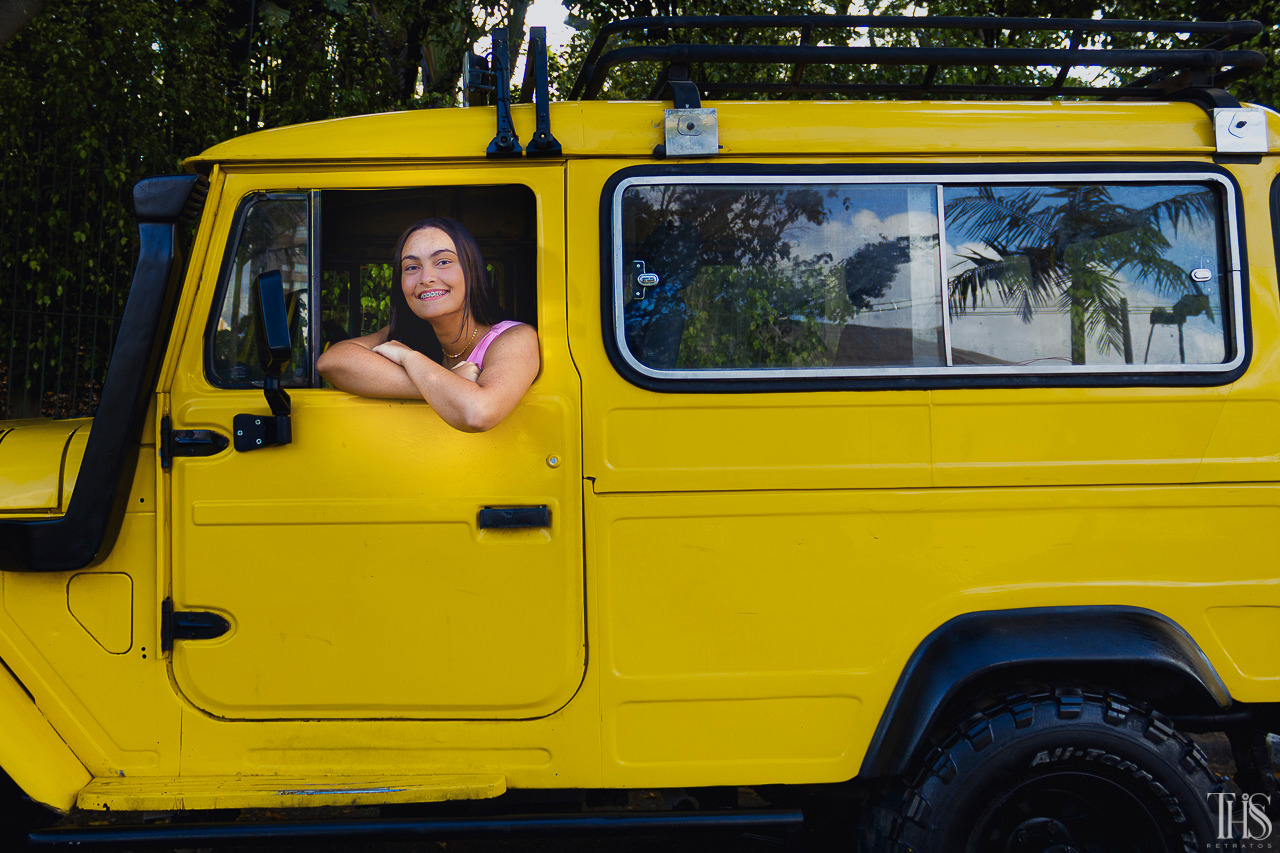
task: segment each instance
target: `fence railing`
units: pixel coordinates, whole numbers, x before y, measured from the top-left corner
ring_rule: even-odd
[[[136,250],[136,227],[126,201],[130,178],[120,164],[123,151],[111,151],[111,140],[76,141],[62,132],[48,138],[40,129],[8,127],[0,132],[0,418],[91,416],[97,402],[129,284]]]

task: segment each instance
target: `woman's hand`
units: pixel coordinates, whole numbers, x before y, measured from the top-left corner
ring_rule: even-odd
[[[374,348],[386,345],[389,329],[385,327],[371,334],[334,343],[321,354],[318,363],[318,370],[325,379],[340,390],[368,397],[411,399],[420,397],[420,391],[401,364],[374,352]]]
[[[389,340],[385,342],[377,345],[372,348],[373,352],[403,367],[405,363],[405,359],[416,352],[416,351],[399,341]]]
[[[451,427],[468,432],[481,432],[492,428],[502,421],[520,401],[539,372],[540,360],[536,331],[529,325],[519,325],[505,331],[494,340],[485,357],[483,372],[473,363],[464,362],[450,370],[417,353],[405,357],[403,369],[418,388],[423,398]],[[389,354],[384,353],[388,359],[405,355],[397,350]]]
[[[495,339],[486,356],[483,372],[472,363],[464,362],[450,370],[400,342],[387,340],[388,329],[332,345],[321,357],[320,369],[325,378],[341,390],[369,397],[425,399],[450,426],[463,431],[478,432],[490,429],[502,421],[519,402],[540,370],[540,358],[536,331],[527,324],[509,329]]]

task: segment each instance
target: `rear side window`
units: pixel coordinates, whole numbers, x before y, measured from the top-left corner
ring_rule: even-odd
[[[1225,374],[1241,364],[1242,319],[1239,263],[1233,235],[1234,189],[1223,175],[1211,174],[1094,179],[978,177],[908,178],[669,175],[626,178],[612,192],[612,311],[616,350],[625,372],[656,379],[965,376]]]
[[[1201,185],[1135,186],[1094,184],[947,187],[944,196],[950,242],[946,285],[954,362],[974,364],[1046,365],[1220,365],[1229,358],[1226,316],[1229,269],[1224,262],[1220,206],[1213,188]]]

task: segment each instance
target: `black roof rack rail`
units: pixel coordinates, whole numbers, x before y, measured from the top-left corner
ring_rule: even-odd
[[[638,62],[660,66],[651,99],[671,91],[671,82],[690,78],[705,95],[746,94],[771,95],[993,95],[1031,98],[1082,97],[1158,100],[1188,99],[1221,107],[1235,102],[1220,89],[1264,66],[1267,58],[1259,51],[1232,48],[1263,31],[1257,21],[1201,22],[1141,21],[1103,19],[804,15],[800,16],[674,16],[624,20],[604,25],[595,39],[569,95],[570,100],[599,98],[613,68]],[[970,31],[990,38],[996,32],[1061,32],[1064,48],[918,46],[896,47],[811,44],[814,29],[864,31],[869,37],[886,32]],[[938,82],[939,67],[991,68],[998,67],[1056,67],[1059,71],[1050,85]],[[924,68],[919,80],[902,82],[805,82],[805,69],[811,67],[919,66]],[[792,65],[787,82],[697,80],[692,67],[724,63]],[[1091,37],[1117,33],[1211,38],[1203,47],[1118,49],[1081,46]],[[778,30],[797,43],[764,45],[702,43],[714,30]],[[1084,67],[1142,72],[1135,80],[1113,84],[1067,85],[1070,70]],[[640,33],[672,39],[671,43],[655,45],[626,45],[605,50],[614,36]],[[673,38],[681,29],[704,37],[697,43]],[[1194,92],[1216,90],[1207,101]]]
[[[551,133],[549,111],[549,88],[548,53],[545,27],[530,27],[530,42],[520,96],[520,102],[533,102],[535,106],[535,132],[526,149],[526,156],[559,157],[562,152],[561,145]]]
[[[493,97],[496,105],[497,133],[485,152],[488,157],[506,157],[519,156],[523,150],[513,126],[510,108],[508,32],[504,26],[492,30],[492,60],[494,83]]]
[[[490,157],[513,157],[523,155],[530,157],[559,157],[562,148],[550,129],[548,55],[545,27],[530,27],[529,44],[522,87],[519,96],[521,102],[534,102],[536,123],[534,135],[527,147],[522,148],[512,122],[509,83],[509,44],[507,27],[498,27],[491,32],[492,46],[489,58],[471,54],[466,58],[466,75],[464,79],[464,104],[496,107],[497,133],[485,152]]]

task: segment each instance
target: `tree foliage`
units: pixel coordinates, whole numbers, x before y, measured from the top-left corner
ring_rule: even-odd
[[[520,50],[528,0],[471,2],[446,0],[47,0],[42,11],[0,49],[0,333],[0,414],[88,414],[102,376],[136,252],[136,228],[127,204],[131,185],[145,175],[178,171],[182,159],[223,139],[259,129],[338,116],[454,104],[464,56],[482,32],[499,23],[512,27],[512,53]]]
[[[1273,56],[1280,43],[1280,0],[1060,0],[1046,16],[1044,4],[1029,0],[867,0],[866,4],[815,0],[764,0],[757,2],[702,0],[622,0],[565,0],[577,33],[566,50],[565,68],[576,70],[598,31],[608,22],[654,15],[842,15],[971,16],[1198,21],[1254,19],[1266,24],[1263,33],[1246,46]],[[1064,47],[1061,32],[957,31],[950,32],[917,29],[871,32],[817,27],[809,36],[810,43],[832,45],[915,46]],[[733,44],[799,43],[800,32],[749,30],[719,31],[713,38],[690,30],[653,29],[615,38],[609,45],[662,44],[680,40],[694,43],[720,41]],[[897,82],[920,78],[922,69],[895,67],[833,69],[811,66],[805,69],[804,82]],[[952,68],[941,71],[939,82],[962,83],[1014,82],[1044,84],[1052,80],[1052,71],[1003,67],[999,69]],[[794,69],[787,65],[694,67],[694,79],[714,82],[725,79],[786,83]],[[625,65],[614,72],[604,94],[612,98],[645,98],[651,94],[655,69]],[[1232,85],[1233,92],[1242,99],[1274,106],[1280,87],[1280,72],[1272,62],[1265,71]],[[1118,34],[1096,38],[1089,46],[1130,47],[1181,47],[1176,36],[1141,36]],[[565,73],[559,81],[560,91],[567,92],[575,74]]]
[[[465,51],[490,25],[506,24],[512,29],[512,60],[521,47],[528,0],[77,0],[30,0],[0,8],[43,6],[33,19],[13,14],[17,34],[0,45],[0,343],[0,414],[87,413],[105,365],[136,251],[136,233],[127,202],[130,187],[140,176],[177,170],[180,160],[220,140],[257,129],[336,116],[454,104]],[[872,0],[867,5],[817,0],[621,0],[567,0],[578,34],[564,54],[551,58],[563,94],[598,27],[616,19],[654,15],[827,13],[1044,15],[1032,0]],[[1270,53],[1276,44],[1280,0],[1241,0],[1226,4],[1204,0],[1062,0],[1052,14],[1083,17],[1210,19],[1253,17],[1269,24],[1255,46]],[[1274,67],[1233,87],[1240,98],[1274,104],[1280,80]],[[610,95],[645,98],[652,86],[648,71],[621,69]],[[702,74],[786,79],[790,68],[698,70]],[[817,31],[813,40],[850,44],[847,31]],[[763,33],[728,32],[729,42],[765,41]],[[645,43],[671,40],[671,32],[650,31],[634,37]],[[905,32],[891,38],[910,42],[920,36]],[[995,43],[1006,36],[991,32],[983,37]],[[809,80],[831,72],[809,69]],[[883,79],[891,70],[871,70]]]

